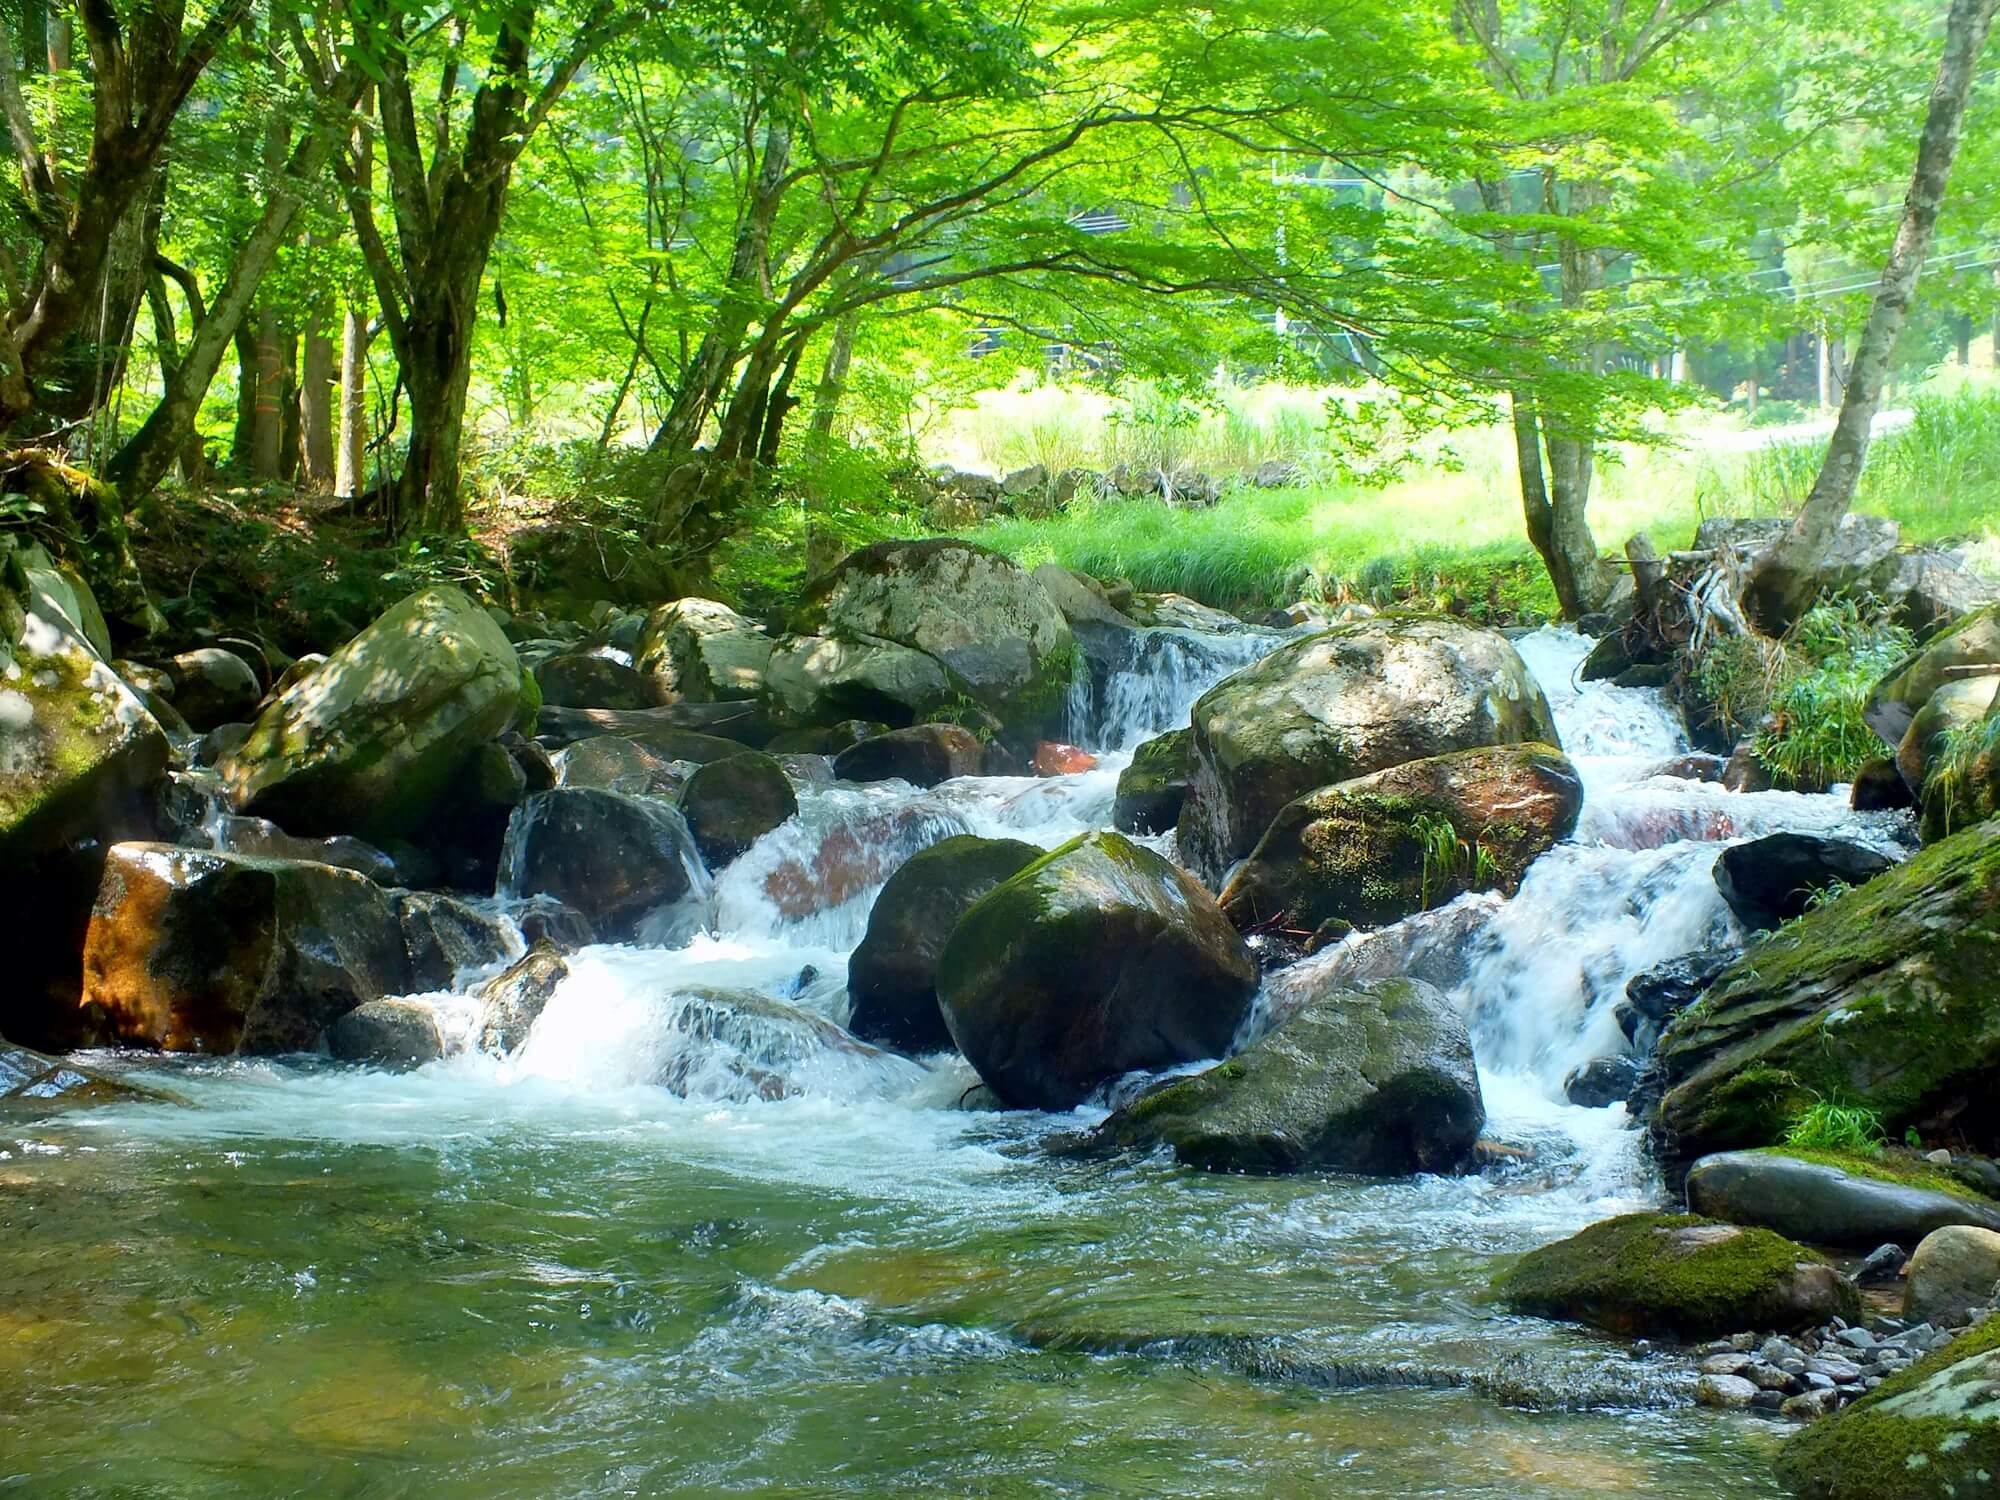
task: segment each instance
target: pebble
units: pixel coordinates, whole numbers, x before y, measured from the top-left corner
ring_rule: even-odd
[[[1824,1376],[1837,1383],[1851,1383],[1861,1378],[1863,1372],[1860,1366],[1848,1360],[1826,1355],[1822,1355],[1806,1361],[1806,1373],[1809,1378],[1815,1375]]]
[[[1739,1376],[1752,1362],[1751,1356],[1745,1353],[1727,1352],[1719,1352],[1710,1354],[1700,1362],[1698,1368],[1701,1374],[1723,1376]]]
[[[1839,1342],[1857,1350],[1867,1350],[1875,1347],[1878,1341],[1868,1329],[1860,1327],[1851,1327],[1837,1332],[1836,1338]]]
[[[1798,1420],[1808,1420],[1825,1415],[1835,1409],[1839,1403],[1838,1393],[1830,1388],[1810,1391],[1787,1399],[1780,1408],[1781,1415]]]
[[[1775,1366],[1763,1363],[1752,1363],[1743,1372],[1744,1377],[1764,1391],[1783,1391],[1791,1385],[1792,1377]]]
[[[1802,1359],[1803,1353],[1796,1345],[1788,1340],[1774,1336],[1765,1340],[1758,1350],[1758,1358],[1767,1365],[1781,1366],[1788,1360]]]
[[[1804,1377],[1806,1384],[1814,1390],[1828,1390],[1836,1388],[1836,1382],[1832,1377],[1816,1371],[1808,1371]]]

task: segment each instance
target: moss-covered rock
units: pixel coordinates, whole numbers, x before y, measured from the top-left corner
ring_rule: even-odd
[[[797,796],[783,768],[770,755],[747,751],[699,767],[682,788],[679,805],[698,849],[711,869],[718,869],[746,852],[757,840],[786,822],[798,811]]]
[[[1469,1163],[1485,1117],[1471,1044],[1463,1018],[1442,992],[1416,979],[1395,978],[1326,990],[1276,1030],[1214,1069],[1167,1084],[1114,1113],[1096,1135],[1100,1143],[1126,1147],[1165,1143],[1186,1165],[1220,1171],[1281,1172],[1328,1169],[1383,1175],[1457,1171]]]
[[[259,716],[247,740],[216,767],[237,810],[271,818],[292,833],[351,833],[377,841],[415,836],[478,748],[511,726],[521,703],[522,673],[513,647],[489,615],[455,587],[437,587],[408,596],[281,695]]]
[[[947,673],[953,686],[981,704],[1016,738],[1030,740],[1057,730],[1076,656],[1070,625],[1040,584],[1010,560],[985,548],[952,539],[877,542],[850,555],[810,588],[792,627],[799,633],[852,641],[887,641],[925,654]],[[846,715],[880,716],[857,704]]]
[[[1023,841],[956,835],[916,853],[887,880],[871,909],[866,935],[849,960],[850,1030],[863,1039],[910,1053],[938,1052],[953,1047],[936,995],[938,961],[956,925],[975,901],[1043,856],[1044,850]]]
[[[1927,767],[1920,804],[1920,834],[1928,844],[2000,813],[2000,677],[1973,680],[1997,688],[1983,716],[1956,724],[1953,737],[1939,736],[1933,765]],[[1914,736],[1931,709],[1954,689],[1947,688],[1935,695],[1910,731]]]
[[[1969,676],[1967,669],[1988,666],[2000,671],[2000,603],[1968,614],[1932,636],[1886,673],[1871,691],[1863,710],[1864,719],[1890,746],[1901,743],[1914,717],[1941,687]]]
[[[717,601],[689,597],[662,605],[648,617],[639,638],[635,666],[658,682],[664,701],[707,702],[755,700],[763,691],[774,643],[758,625]]]
[[[1113,817],[1114,826],[1121,832],[1144,835],[1159,833],[1176,826],[1187,791],[1189,730],[1171,731],[1144,742],[1134,752],[1130,763],[1118,776]]]
[[[1221,894],[1221,905],[1241,931],[1273,926],[1309,934],[1330,919],[1358,928],[1384,925],[1480,889],[1513,894],[1531,862],[1573,831],[1584,800],[1581,779],[1568,759],[1547,744],[1478,748],[1414,761],[1309,793],[1283,807]]]
[[[1285,646],[1211,688],[1192,709],[1189,790],[1177,828],[1180,853],[1201,876],[1214,882],[1254,847],[1281,809],[1308,791],[1423,758],[1481,746],[1534,742],[1555,746],[1559,741],[1546,700],[1513,646],[1502,635],[1442,616],[1386,615],[1345,625]]]
[[[1938,1227],[1960,1224],[2000,1229],[2000,1203],[1982,1200],[1961,1185],[1954,1191],[1945,1180],[1900,1180],[1859,1160],[1812,1160],[1774,1150],[1719,1153],[1697,1161],[1686,1176],[1688,1206],[1695,1212],[1721,1221],[1767,1228],[1803,1242],[1867,1250],[1889,1241],[1911,1248]]]
[[[799,728],[859,720],[879,722],[883,727],[904,727],[932,716],[950,704],[956,691],[942,665],[922,652],[889,642],[838,640],[820,635],[788,637],[775,645],[766,671],[763,707],[774,723]]]
[[[1926,1134],[1955,1132],[1988,1151],[2000,1142],[2000,1111],[1989,1085],[2000,1056],[2000,821],[1990,821],[1953,836],[1769,936],[1749,950],[1673,1021],[1657,1055],[1665,1092],[1651,1122],[1656,1146],[1671,1168],[1715,1151],[1777,1144],[1794,1118],[1821,1098],[1874,1109],[1892,1137],[1914,1125]]]
[[[1993,1494],[2000,1483],[2000,1319],[1993,1319],[1913,1364],[1855,1403],[1795,1434],[1780,1451],[1775,1462],[1777,1477],[1799,1500],[1961,1500]]]
[[[1582,1322],[1625,1336],[1664,1335],[1693,1340],[1748,1330],[1790,1331],[1860,1314],[1859,1296],[1852,1284],[1812,1252],[1768,1230],[1729,1225],[1687,1214],[1637,1213],[1606,1220],[1564,1240],[1528,1253],[1496,1279],[1495,1292],[1514,1310],[1543,1317]]]
[[[106,1040],[173,1051],[275,1053],[310,1049],[330,1023],[366,1001],[411,990],[412,976],[404,935],[391,894],[356,872],[300,861],[233,855],[147,843],[125,843],[111,849],[83,950],[83,1006]]]
[[[542,706],[630,711],[656,706],[665,701],[655,680],[614,658],[588,652],[571,652],[548,657],[533,667],[533,679],[540,693],[537,714]]]
[[[1248,949],[1207,892],[1170,862],[1113,832],[1081,836],[1035,862],[973,904],[952,934],[939,961],[937,991],[952,1038],[989,1087],[1009,1106],[1068,1109],[1113,1077],[1223,1055],[1249,1008],[1258,968]]]

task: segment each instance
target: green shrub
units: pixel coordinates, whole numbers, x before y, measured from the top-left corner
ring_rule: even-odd
[[[1759,759],[1781,780],[1803,787],[1822,787],[1849,780],[1882,751],[1880,741],[1861,715],[1871,688],[1912,646],[1914,637],[1878,610],[1843,601],[1821,604],[1806,613],[1785,643],[1786,667],[1781,672],[1767,706],[1768,722],[1758,732],[1753,747]]]

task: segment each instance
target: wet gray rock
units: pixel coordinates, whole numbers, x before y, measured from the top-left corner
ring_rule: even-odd
[[[1861,885],[1893,866],[1897,861],[1881,851],[1852,841],[1812,834],[1781,832],[1725,848],[1715,861],[1714,879],[1726,902],[1745,927],[1755,930],[1773,928],[1805,914],[1820,893]]]
[[[1686,1187],[1691,1210],[1727,1222],[1762,1226],[1806,1243],[1863,1248],[1889,1242],[1912,1247],[1937,1228],[1963,1224],[2000,1231],[2000,1205],[1843,1171],[1835,1167],[1768,1151],[1718,1153],[1701,1159],[1689,1169]]]
[[[412,984],[420,990],[449,989],[459,971],[486,967],[507,957],[514,944],[508,925],[496,916],[459,899],[438,892],[396,892],[396,909],[411,963]]]
[[[508,833],[501,888],[515,896],[549,895],[586,916],[601,941],[632,941],[642,936],[661,941],[684,941],[700,922],[697,882],[705,879],[696,848],[680,811],[661,800],[599,790],[560,788],[529,797],[517,811]]]
[[[783,767],[770,756],[752,750],[701,766],[685,783],[678,803],[701,855],[711,869],[718,869],[744,854],[757,840],[785,823],[798,812],[797,796]]]
[[[1600,1108],[1623,1102],[1630,1097],[1638,1081],[1642,1066],[1638,1059],[1627,1055],[1614,1055],[1592,1059],[1573,1070],[1564,1081],[1564,1094],[1569,1103],[1588,1108]]]
[[[206,647],[175,655],[167,665],[173,684],[173,706],[195,731],[208,731],[224,723],[247,718],[254,712],[263,692],[256,673],[243,658],[223,648]]]
[[[1992,1305],[2000,1278],[2000,1233],[1991,1228],[1953,1225],[1931,1232],[1917,1247],[1906,1266],[1903,1316],[1943,1327],[1954,1327],[1966,1322],[1974,1310]]]
[[[508,969],[482,985],[477,994],[481,1005],[477,1045],[488,1054],[505,1058],[525,1044],[534,1024],[569,971],[566,962],[554,945],[545,941],[537,943]]]
[[[833,772],[838,781],[871,782],[895,779],[926,788],[950,779],[980,774],[984,768],[986,748],[976,735],[956,724],[931,723],[895,731],[859,743],[834,757]]]
[[[339,1060],[389,1068],[412,1068],[442,1057],[443,1045],[432,1008],[420,1001],[387,998],[364,1003],[340,1018],[326,1032],[329,1051]]]

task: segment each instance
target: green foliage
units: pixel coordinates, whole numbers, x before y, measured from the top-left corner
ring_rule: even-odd
[[[1880,756],[1880,741],[1862,717],[1869,692],[1885,671],[1908,652],[1914,640],[1909,631],[1849,600],[1816,605],[1800,621],[1784,645],[1787,667],[1768,701],[1769,723],[1759,729],[1753,747],[1760,760],[1787,783],[1819,788],[1850,779],[1869,761]]]
[[[1887,1137],[1879,1113],[1871,1108],[1824,1099],[1817,1099],[1790,1122],[1784,1137],[1785,1146],[1802,1150],[1832,1152],[1868,1158],[1878,1156]]]

